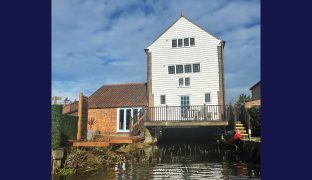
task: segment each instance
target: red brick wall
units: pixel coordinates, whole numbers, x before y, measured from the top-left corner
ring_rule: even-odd
[[[90,129],[97,131],[100,131],[101,134],[112,134],[116,133],[117,125],[117,109],[115,108],[105,108],[103,109],[89,109],[88,112],[88,120],[94,119],[95,122],[91,129],[89,124],[88,127],[88,129]]]

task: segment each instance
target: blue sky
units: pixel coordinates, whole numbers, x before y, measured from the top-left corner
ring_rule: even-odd
[[[218,37],[226,41],[224,55],[226,98],[227,103],[233,100],[242,92],[250,95],[249,88],[260,79],[260,0],[237,0],[233,1],[217,0],[195,0],[191,1],[165,0],[153,1],[141,0],[52,0],[52,96],[56,95],[69,98],[73,100],[78,99],[79,92],[83,92],[88,96],[104,84],[109,84],[135,82],[146,82],[146,55],[144,50],[148,45],[180,16],[181,12],[192,21]]]

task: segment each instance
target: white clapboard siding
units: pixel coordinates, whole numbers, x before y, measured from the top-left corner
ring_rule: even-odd
[[[205,105],[205,93],[211,93],[211,103],[206,103],[208,105],[218,105],[219,76],[218,59],[217,48],[221,40],[218,39],[192,23],[184,17],[182,17],[174,24],[154,42],[148,47],[149,51],[152,53],[152,93],[154,96],[154,106],[160,106],[160,95],[166,95],[166,105],[171,106],[180,106],[180,95],[190,95],[190,105]],[[192,64],[194,63],[200,63],[201,72],[196,73],[168,74],[168,66],[182,64]],[[185,38],[188,37],[195,37],[195,46],[189,47],[182,47],[172,48],[172,39],[181,38]],[[181,77],[190,77],[190,87],[179,87],[178,80]]]

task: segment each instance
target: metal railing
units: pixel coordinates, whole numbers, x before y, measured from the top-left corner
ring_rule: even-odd
[[[168,106],[150,107],[146,108],[146,121],[206,121],[213,120],[211,121],[218,120],[226,120],[225,113],[225,106],[221,105],[199,105],[197,106]]]

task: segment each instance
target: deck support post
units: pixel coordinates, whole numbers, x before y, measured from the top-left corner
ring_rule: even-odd
[[[152,135],[149,129],[147,128],[145,128],[145,134],[144,132],[145,138],[144,143],[149,144],[153,144],[157,142],[157,138],[154,134],[154,138]]]

